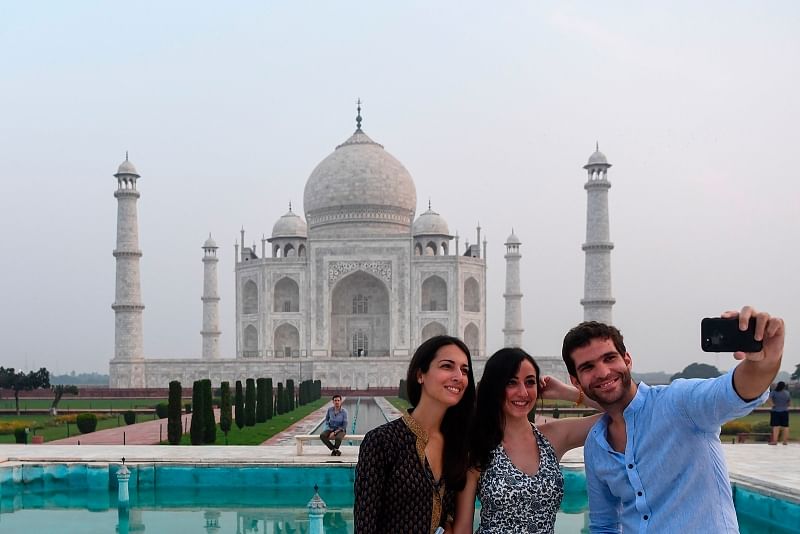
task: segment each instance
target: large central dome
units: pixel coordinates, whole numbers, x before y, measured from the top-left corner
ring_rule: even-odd
[[[368,137],[359,127],[351,137],[341,144],[313,170],[306,184],[304,194],[304,206],[310,237],[347,237],[359,235],[387,235],[410,234],[416,206],[416,192],[414,182],[406,168],[380,145]]]

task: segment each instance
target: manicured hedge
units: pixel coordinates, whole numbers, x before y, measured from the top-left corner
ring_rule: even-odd
[[[242,384],[241,380],[237,380],[235,384],[234,418],[236,426],[241,430],[245,426],[244,405],[244,398]]]
[[[167,419],[168,417],[167,433],[168,441],[171,445],[175,445],[179,444],[182,436],[181,413],[181,403],[182,387],[180,381],[171,381],[169,384],[168,411]]]
[[[231,395],[229,382],[225,381],[221,383],[221,401],[220,428],[225,435],[230,431],[232,424],[231,401]]]
[[[97,424],[97,416],[92,413],[82,413],[77,416],[76,420],[76,424],[79,431],[83,434],[94,432],[96,428]]]
[[[256,422],[256,393],[255,380],[251,378],[246,379],[245,396],[245,426],[254,426]]]
[[[205,401],[204,396],[202,383],[201,379],[193,382],[192,399],[192,404],[193,408],[192,415],[190,433],[191,445],[202,445],[204,442],[205,425],[204,406]]]

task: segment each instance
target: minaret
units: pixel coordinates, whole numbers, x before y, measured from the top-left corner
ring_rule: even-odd
[[[520,281],[520,263],[521,255],[519,251],[520,241],[512,229],[512,233],[507,239],[505,244],[507,250],[505,255],[506,263],[506,289],[504,294],[505,304],[505,325],[503,329],[505,347],[522,347],[522,333],[523,335],[521,302],[522,296]]]
[[[204,290],[201,299],[203,303],[203,321],[201,333],[202,339],[202,360],[214,360],[219,359],[219,337],[221,333],[219,329],[219,305],[217,267],[218,260],[217,253],[217,246],[210,234],[203,246],[204,254],[202,261],[204,265]]]
[[[584,296],[581,302],[584,308],[584,321],[594,320],[612,325],[612,307],[616,301],[611,294],[611,271],[610,254],[615,245],[610,241],[608,195],[611,184],[607,178],[607,170],[612,165],[608,163],[605,155],[599,151],[599,144],[584,167],[588,173],[588,180],[584,187],[587,192],[587,214],[586,241],[581,248],[585,251],[585,273]]]
[[[136,188],[137,181],[140,177],[133,164],[129,161],[126,152],[126,159],[119,167],[115,176],[118,181],[118,188],[113,195],[118,199],[117,236],[116,247],[112,254],[116,259],[116,282],[115,301],[112,307],[115,313],[115,344],[114,361],[143,361],[142,314],[144,307],[141,301],[139,261],[143,253],[139,250],[137,204],[140,194]],[[137,381],[131,375],[129,387],[134,387]]]

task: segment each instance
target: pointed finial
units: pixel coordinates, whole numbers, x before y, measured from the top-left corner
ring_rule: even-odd
[[[125,160],[128,161],[128,151],[126,150]]]
[[[431,210],[431,200],[429,196],[428,207],[428,209]]]
[[[357,103],[357,115],[356,119],[357,123],[357,129],[360,130],[361,128],[362,117],[361,116],[361,102],[360,98],[358,98]]]
[[[292,210],[292,204],[290,200],[289,202],[289,211],[291,214]]]
[[[596,152],[599,152],[599,143],[600,142],[596,141]]]
[[[318,493],[318,488],[319,490],[317,483],[316,485],[315,483],[314,488],[315,493]]]

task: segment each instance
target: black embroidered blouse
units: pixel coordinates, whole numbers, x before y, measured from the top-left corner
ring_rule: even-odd
[[[383,425],[367,433],[360,447],[358,463],[356,467],[354,491],[355,495],[354,512],[356,534],[432,534],[439,525],[455,516],[455,492],[447,490],[443,484],[435,482],[424,453],[428,438],[426,433],[409,414],[401,418]]]

